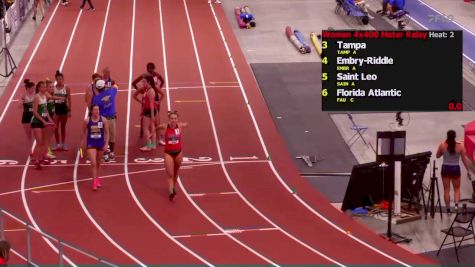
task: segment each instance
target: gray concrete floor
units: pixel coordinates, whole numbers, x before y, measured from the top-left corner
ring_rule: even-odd
[[[30,44],[31,40],[35,34],[36,30],[41,23],[46,23],[46,20],[42,22],[38,20],[32,20],[32,9],[29,10],[23,24],[20,27],[18,31],[15,35],[9,37],[10,41],[7,46],[14,61],[17,66],[18,66],[23,58],[23,56]],[[6,77],[0,77],[0,96],[2,95],[12,76]],[[5,74],[5,58],[2,53],[0,60],[0,73]],[[31,1],[27,4],[29,4],[30,8],[33,2]],[[45,5],[45,13],[48,7],[49,6]],[[12,74],[15,75],[15,73]]]

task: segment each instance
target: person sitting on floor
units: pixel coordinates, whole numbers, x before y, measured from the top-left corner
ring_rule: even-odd
[[[392,15],[396,12],[400,10],[404,10],[405,4],[405,0],[383,0],[382,8],[383,9],[376,12],[379,13],[383,15]]]

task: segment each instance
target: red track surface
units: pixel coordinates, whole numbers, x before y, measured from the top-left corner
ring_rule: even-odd
[[[14,213],[45,231],[118,264],[168,264],[173,263],[196,264],[311,264],[417,264],[432,263],[428,259],[415,255],[385,241],[334,208],[299,176],[277,131],[250,69],[245,60],[221,7],[208,5],[206,0],[171,1],[147,0],[110,0],[110,8],[107,13],[108,0],[96,0],[96,12],[82,12],[68,54],[66,49],[79,13],[77,6],[59,7],[54,14],[53,7],[38,31],[19,68],[0,101],[7,111],[0,122],[0,135],[9,137],[0,139],[0,159],[17,160],[16,166],[2,166],[0,206]],[[82,94],[73,97],[73,115],[68,124],[67,144],[72,148],[69,152],[58,152],[59,160],[66,160],[69,165],[45,167],[42,171],[22,167],[26,163],[29,148],[23,146],[25,138],[20,123],[20,110],[17,102],[8,103],[12,95],[18,100],[24,87],[17,85],[23,75],[35,81],[52,75],[62,64],[67,84],[87,84],[93,72],[107,66],[111,66],[113,78],[120,84],[129,84],[132,79],[143,72],[147,62],[153,61],[168,80],[170,108],[179,110],[182,120],[190,124],[184,131],[184,154],[192,160],[185,163],[180,175],[181,185],[175,203],[167,200],[166,180],[162,162],[143,163],[143,159],[162,158],[162,151],[145,154],[137,150],[141,143],[138,137],[138,104],[129,99],[130,93],[122,90],[118,97],[117,162],[105,166],[102,171],[104,187],[97,193],[90,190],[90,170],[83,160],[76,161],[80,135],[80,125],[86,111]],[[58,255],[37,235],[32,235],[33,261],[43,264],[58,262]],[[20,253],[25,253],[25,232],[15,231],[6,234]],[[67,250],[68,259],[77,264],[90,263],[95,261]],[[213,14],[214,10],[236,68],[235,73]],[[35,54],[35,48],[50,18],[51,22]],[[28,188],[59,183],[63,184],[42,188],[43,193]],[[7,222],[9,229],[21,228],[18,223]],[[83,93],[83,86],[71,88],[74,93]],[[104,22],[107,22],[100,53],[101,38]],[[231,160],[231,157],[251,157],[258,159]],[[211,158],[206,162],[193,161],[201,157]],[[164,103],[161,114],[164,120],[166,107]],[[22,262],[15,257],[12,262]]]

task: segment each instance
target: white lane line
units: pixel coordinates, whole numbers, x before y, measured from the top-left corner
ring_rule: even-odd
[[[245,198],[235,185],[228,172],[226,165],[225,166],[220,143],[215,124],[214,116],[212,112],[208,94],[206,87],[202,69],[196,44],[193,31],[191,26],[191,22],[192,21],[188,20],[190,31],[192,35],[192,39],[195,51],[196,58],[200,75],[202,82],[204,95],[207,100],[208,117],[209,116],[213,132],[213,135],[217,151],[221,162],[221,166],[226,178],[233,189],[248,206],[262,218],[274,227],[279,229],[282,233],[299,244],[303,246],[328,261],[343,267],[344,265],[326,255],[310,246],[278,226],[261,212]],[[214,12],[213,7],[211,3],[209,4]],[[233,59],[229,53],[229,59]],[[239,84],[241,85],[240,81],[238,80]],[[248,103],[248,107],[250,102],[245,102]],[[185,2],[186,4],[186,0],[182,0]],[[236,71],[235,66],[234,69]]]
[[[239,84],[245,103],[247,103],[248,112],[252,119],[254,127],[257,133],[263,150],[265,154],[269,159],[269,165],[276,177],[282,185],[294,198],[315,215],[334,228],[346,236],[352,239],[374,251],[404,266],[409,267],[409,265],[395,258],[373,246],[358,238],[352,235],[348,235],[346,230],[337,225],[318,212],[309,205],[301,198],[296,194],[294,194],[294,190],[289,187],[283,180],[279,173],[277,171],[270,157],[268,152],[267,147],[264,141],[252,109],[249,103],[248,98],[241,81],[240,76],[238,72],[231,53],[215,11],[213,6],[211,4],[210,7],[215,19],[216,25],[219,31],[224,45],[227,51],[231,66],[232,66],[237,80]]]
[[[131,106],[131,90],[129,90],[127,104],[126,128],[125,135],[125,157],[124,168],[126,183],[131,196],[134,200],[136,204],[149,221],[166,236],[172,241],[200,261],[209,266],[214,266],[206,260],[173,237],[148,213],[144,207],[140,202],[131,184],[130,180],[128,167],[129,149],[130,120]],[[134,12],[132,24],[131,44],[129,68],[129,84],[132,84],[133,78],[133,66],[134,44],[135,11],[135,0],[134,1]],[[157,0],[159,1],[159,8],[161,12],[161,0]],[[164,40],[164,32],[162,31],[162,40]],[[163,26],[161,26],[161,30],[163,31]],[[162,20],[160,20],[160,21],[162,25]]]
[[[79,203],[84,212],[91,222],[98,230],[109,242],[133,261],[139,265],[143,267],[147,265],[144,264],[115,241],[102,227],[94,218],[91,214],[84,202],[80,193],[78,185],[78,172],[77,174],[80,155],[79,149],[76,154],[75,164],[73,174],[74,190]],[[108,3],[105,16],[98,50],[96,58],[95,66],[93,72],[97,72],[99,64],[99,60],[101,56],[103,43],[110,9],[111,1],[112,0],[108,0]],[[88,112],[88,108],[86,108],[84,118],[87,118]],[[135,0],[134,2],[134,15],[135,13]]]
[[[75,182],[73,181],[69,181],[67,182],[63,182],[51,184],[24,189],[25,191],[29,191],[38,189],[45,188],[73,183]],[[163,171],[166,169],[162,168],[157,168],[155,169],[145,170],[130,172],[127,174],[138,174],[154,172],[159,171]],[[190,167],[202,167],[207,166],[220,165],[220,163],[218,162],[212,162],[210,163],[200,163],[188,165]],[[3,196],[17,193],[21,193],[21,190],[13,190],[15,191],[10,191],[2,193],[0,193],[0,197]],[[115,177],[125,175],[125,173],[118,173],[120,174],[105,175],[101,176],[102,179]],[[80,182],[89,181],[93,179],[91,177],[89,178],[78,179],[77,182]],[[247,162],[230,162],[230,164],[241,163],[249,163]],[[82,165],[77,165],[80,166]]]
[[[32,224],[38,231],[43,232],[39,226],[36,222],[32,214],[27,201],[25,191],[24,192],[25,186],[27,173],[29,168],[28,168],[30,161],[29,155],[22,173],[21,184],[21,194],[23,205],[26,211],[28,217]],[[67,56],[73,39],[79,22],[82,14],[82,10],[80,10],[77,17],[66,49],[59,69],[62,70],[65,60]],[[59,254],[59,250],[54,246],[50,240],[43,236],[42,235],[42,239],[50,246],[52,250]],[[63,255],[63,257],[67,262],[73,266],[76,266],[69,258]],[[27,69],[26,67],[21,76],[18,83],[22,81]],[[32,146],[32,150],[35,148],[36,142],[35,140]],[[54,12],[56,12],[59,5],[59,0],[57,5]],[[52,20],[52,17],[48,22],[49,24]],[[16,91],[19,84],[18,84],[14,91]],[[35,51],[38,46],[36,46]]]
[[[234,195],[238,193],[236,192],[215,192],[211,193],[193,193],[187,194],[191,197],[201,197],[205,196],[220,195]]]
[[[175,238],[184,238],[203,237],[222,236],[226,236],[226,232],[228,234],[240,234],[248,232],[268,231],[279,231],[279,229],[275,228],[254,228],[256,229],[249,228],[245,228],[243,229],[224,229],[224,233],[214,233],[206,234],[198,233],[186,235],[182,235],[172,236]]]
[[[196,62],[201,80],[206,101],[206,104],[212,127],[213,133],[218,149],[219,158],[221,163],[221,167],[224,169],[223,158],[221,154],[217,140],[217,136],[212,113],[210,107],[208,95],[206,89],[206,85],[205,80],[201,66],[199,55],[197,49],[196,42],[186,0],[183,0],[186,15],[189,28],[190,35],[192,42],[195,55]],[[178,181],[180,186],[185,194],[187,198],[198,211],[212,224],[218,229],[231,239],[261,259],[274,266],[279,266],[279,265],[260,253],[230,234],[225,232],[225,231],[218,223],[211,219],[207,213],[197,205],[197,204],[188,194],[187,190],[183,185],[180,177]],[[226,170],[224,170],[225,174],[227,175]],[[237,192],[235,188],[233,189]]]

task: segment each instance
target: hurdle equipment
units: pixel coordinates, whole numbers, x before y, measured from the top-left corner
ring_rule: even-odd
[[[311,51],[310,46],[307,44],[303,35],[300,31],[296,29],[295,31],[294,29],[294,34],[302,45],[303,45],[304,48],[306,53],[310,53]]]
[[[300,53],[305,54],[306,52],[305,48],[304,48],[302,43],[300,43],[300,42],[294,34],[290,26],[288,26],[285,28],[285,32],[287,37],[294,46]]]

